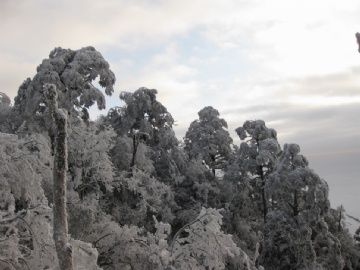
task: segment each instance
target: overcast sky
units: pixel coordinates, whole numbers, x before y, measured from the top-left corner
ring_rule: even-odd
[[[348,214],[360,218],[360,58],[354,34],[360,30],[360,0],[321,1],[317,0],[279,0],[111,0],[105,1],[49,0],[0,0],[0,91],[14,98],[21,83],[28,77],[33,77],[39,64],[56,47],[76,49],[91,45],[101,52],[110,65],[117,78],[114,95],[107,100],[107,109],[121,104],[118,96],[121,91],[134,91],[141,87],[158,89],[158,99],[169,111],[177,122],[175,129],[177,136],[181,139],[192,121],[198,118],[197,112],[206,106],[214,106],[228,123],[230,133],[239,145],[234,130],[248,120],[263,119],[269,127],[277,130],[279,143],[298,143],[303,153],[310,161],[310,166],[330,185],[330,196],[333,207],[343,204]],[[92,114],[95,118],[98,113],[94,108]]]

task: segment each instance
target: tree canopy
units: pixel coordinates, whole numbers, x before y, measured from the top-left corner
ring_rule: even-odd
[[[184,138],[185,147],[184,148],[188,153],[190,158],[195,158],[199,156],[212,171],[215,176],[215,169],[221,169],[225,168],[227,162],[230,160],[232,153],[231,144],[232,146],[232,139],[227,130],[227,124],[225,120],[219,117],[220,115],[218,111],[211,106],[207,106],[198,112],[199,119],[192,122]]]
[[[43,91],[44,84],[49,83],[55,85],[58,92],[59,100],[59,107],[64,109],[75,118],[82,114],[84,119],[88,120],[88,114],[87,109],[96,102],[99,109],[105,109],[105,99],[104,94],[93,84],[97,79],[100,86],[105,89],[106,95],[111,95],[114,91],[113,86],[115,82],[115,75],[110,69],[109,65],[95,48],[89,46],[78,50],[64,49],[59,47],[50,52],[49,58],[44,60],[37,68],[37,72],[33,79],[27,78],[19,88],[17,96],[15,98],[14,109],[18,115],[27,120],[41,122],[45,120],[48,113],[46,102]]]

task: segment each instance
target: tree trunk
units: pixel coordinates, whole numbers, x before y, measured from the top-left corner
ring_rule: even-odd
[[[341,226],[342,215],[343,207],[341,204],[340,208],[338,222],[338,231],[340,232],[342,227]]]
[[[257,168],[257,172],[260,177],[261,181],[261,193],[263,209],[263,220],[265,224],[266,222],[266,218],[268,210],[266,198],[265,192],[265,188],[266,180],[265,178],[263,166],[258,166]],[[256,138],[256,142],[258,153],[259,151],[260,140],[257,138]]]
[[[132,160],[130,166],[131,171],[135,165],[136,157],[137,150],[139,143],[138,138],[136,138],[136,134],[133,134],[133,149]]]
[[[261,180],[261,193],[262,197],[263,211],[263,218],[264,224],[266,221],[266,216],[268,211],[266,198],[265,193],[265,177],[263,169],[263,166],[259,166],[259,172]]]
[[[52,118],[53,124],[55,131],[55,155],[53,173],[53,198],[54,204],[53,208],[54,222],[53,236],[57,253],[60,269],[61,270],[73,270],[72,248],[68,242],[68,229],[66,205],[66,184],[67,162],[67,115],[65,111],[58,108],[57,95],[57,90],[55,85],[51,84],[46,84],[44,87],[44,91]]]
[[[292,208],[294,217],[298,216],[300,212],[299,207],[298,199],[297,190],[295,190],[294,193],[294,200],[293,204],[289,203],[288,203],[290,206]]]
[[[215,167],[216,165],[215,166],[216,162],[215,163],[216,160],[215,155],[209,155],[211,156],[212,164],[212,172],[215,177],[216,173]]]

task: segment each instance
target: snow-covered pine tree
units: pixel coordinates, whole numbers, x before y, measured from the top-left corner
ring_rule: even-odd
[[[232,140],[227,129],[227,124],[225,120],[219,117],[219,112],[211,106],[207,106],[198,112],[199,119],[192,122],[184,138],[185,147],[184,148],[190,158],[196,158],[199,156],[212,172],[215,175],[216,170],[219,169],[223,170],[226,166],[232,156]]]
[[[266,221],[266,217],[268,210],[268,202],[265,195],[265,187],[268,176],[271,172],[273,167],[276,163],[278,155],[281,149],[277,141],[277,134],[275,130],[267,128],[263,120],[256,120],[254,121],[246,121],[243,126],[236,129],[236,131],[241,140],[245,140],[246,141],[241,143],[238,155],[238,160],[240,164],[240,170],[242,177],[242,181],[249,183],[252,189],[250,195],[253,201],[253,205],[256,205],[256,212],[262,212],[264,222]]]

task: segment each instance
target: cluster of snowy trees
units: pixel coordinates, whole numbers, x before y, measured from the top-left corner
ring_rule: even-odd
[[[26,79],[19,89],[13,105],[5,93],[0,95],[0,269],[228,269],[360,269],[360,227],[354,236],[350,235],[344,222],[344,208],[330,208],[327,183],[314,172],[296,144],[279,145],[276,131],[270,128],[262,120],[248,121],[235,130],[242,141],[240,146],[235,145],[227,130],[227,124],[215,108],[208,106],[199,111],[199,118],[191,123],[183,142],[178,141],[173,130],[174,120],[169,112],[157,99],[157,89],[140,88],[134,92],[123,92],[119,95],[125,106],[110,108],[107,114],[92,122],[87,109],[96,103],[99,109],[105,109],[105,96],[92,82],[97,81],[107,95],[112,95],[115,77],[102,55],[91,46],[77,50],[55,48],[39,66],[33,79]]]

